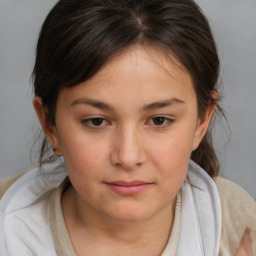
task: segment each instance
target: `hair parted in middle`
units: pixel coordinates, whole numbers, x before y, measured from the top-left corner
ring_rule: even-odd
[[[166,55],[171,61],[175,61],[188,71],[192,79],[197,98],[199,116],[203,116],[208,105],[213,102],[221,110],[216,100],[212,96],[212,92],[217,90],[217,84],[219,72],[219,60],[215,44],[208,21],[196,3],[191,0],[68,0],[60,0],[49,13],[42,27],[37,45],[36,60],[33,72],[34,91],[35,95],[41,97],[49,119],[53,126],[55,125],[55,108],[59,93],[61,89],[75,86],[91,78],[112,59],[126,49],[134,45],[151,47]],[[192,153],[191,158],[203,168],[212,177],[217,176],[219,169],[218,160],[214,151],[210,132],[208,131],[198,148]],[[47,142],[45,138],[41,149],[40,164],[43,164],[43,156],[47,148]]]

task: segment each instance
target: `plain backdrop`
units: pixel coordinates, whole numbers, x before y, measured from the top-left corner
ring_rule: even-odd
[[[255,148],[256,142],[256,61],[256,0],[197,0],[199,4],[207,16],[212,27],[217,44],[221,62],[221,80],[224,88],[223,93],[222,105],[226,111],[231,131],[230,135],[226,123],[222,120],[221,125],[217,125],[215,129],[215,142],[221,162],[221,175],[241,185],[256,199],[256,152]],[[56,0],[0,0],[0,177],[14,174],[36,164],[36,159],[30,159],[30,151],[37,132],[38,123],[32,107],[32,88],[30,78],[34,62],[34,55],[36,42],[41,24]]]

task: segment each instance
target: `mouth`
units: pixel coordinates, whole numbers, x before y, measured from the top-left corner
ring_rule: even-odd
[[[105,184],[113,191],[118,194],[128,196],[135,195],[139,194],[154,184],[152,183],[136,180],[128,182],[129,181],[120,181],[106,182]]]

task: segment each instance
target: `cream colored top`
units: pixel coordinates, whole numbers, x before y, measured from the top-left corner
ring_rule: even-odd
[[[222,228],[220,246],[220,252],[219,256],[234,256],[239,245],[245,229],[247,226],[252,230],[251,237],[253,244],[253,256],[256,256],[256,203],[254,199],[248,195],[248,193],[238,185],[223,178],[218,177],[214,179],[217,186],[221,200],[222,212]],[[67,182],[65,181],[57,188],[52,193],[50,199],[50,219],[51,229],[57,254],[59,256],[74,256],[76,255],[72,246],[66,227],[61,208],[61,194],[67,186]],[[165,251],[168,250],[168,255],[174,255],[177,247],[179,235],[181,204],[181,198],[180,194],[178,196],[173,227],[170,238]],[[0,199],[6,191],[18,178],[24,174],[24,171],[22,174],[1,180],[0,181]]]
[[[64,180],[60,187],[53,191],[52,195],[50,199],[50,222],[51,230],[57,255],[60,256],[76,256],[76,254],[74,250],[68,234],[63,215],[61,205],[61,197],[62,193],[68,185],[68,181]]]
[[[253,250],[252,256],[256,256],[256,202],[243,188],[236,184],[231,181],[218,177],[214,179],[214,180],[219,192],[220,197],[221,201],[222,215],[222,225],[220,245],[220,252],[219,256],[231,256],[235,255],[242,238],[244,232],[247,227],[251,229],[252,248]]]

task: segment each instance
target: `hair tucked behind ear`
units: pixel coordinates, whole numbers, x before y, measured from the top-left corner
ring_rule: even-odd
[[[44,105],[47,109],[49,119],[55,126],[55,111],[56,103],[60,90],[65,87],[72,87],[91,78],[95,74],[115,56],[130,46],[137,44],[151,46],[164,52],[178,60],[191,75],[197,96],[199,116],[204,114],[209,103],[213,101],[211,94],[213,90],[217,90],[217,83],[219,71],[219,61],[214,40],[207,20],[195,2],[190,0],[73,0],[60,0],[51,11],[47,17],[42,27],[37,45],[36,58],[33,74],[35,96],[41,97]],[[205,169],[210,176],[217,176],[219,169],[218,160],[212,145],[211,134],[209,130],[200,145],[192,154],[191,158]],[[41,153],[40,161],[42,165],[47,146],[44,142]]]

